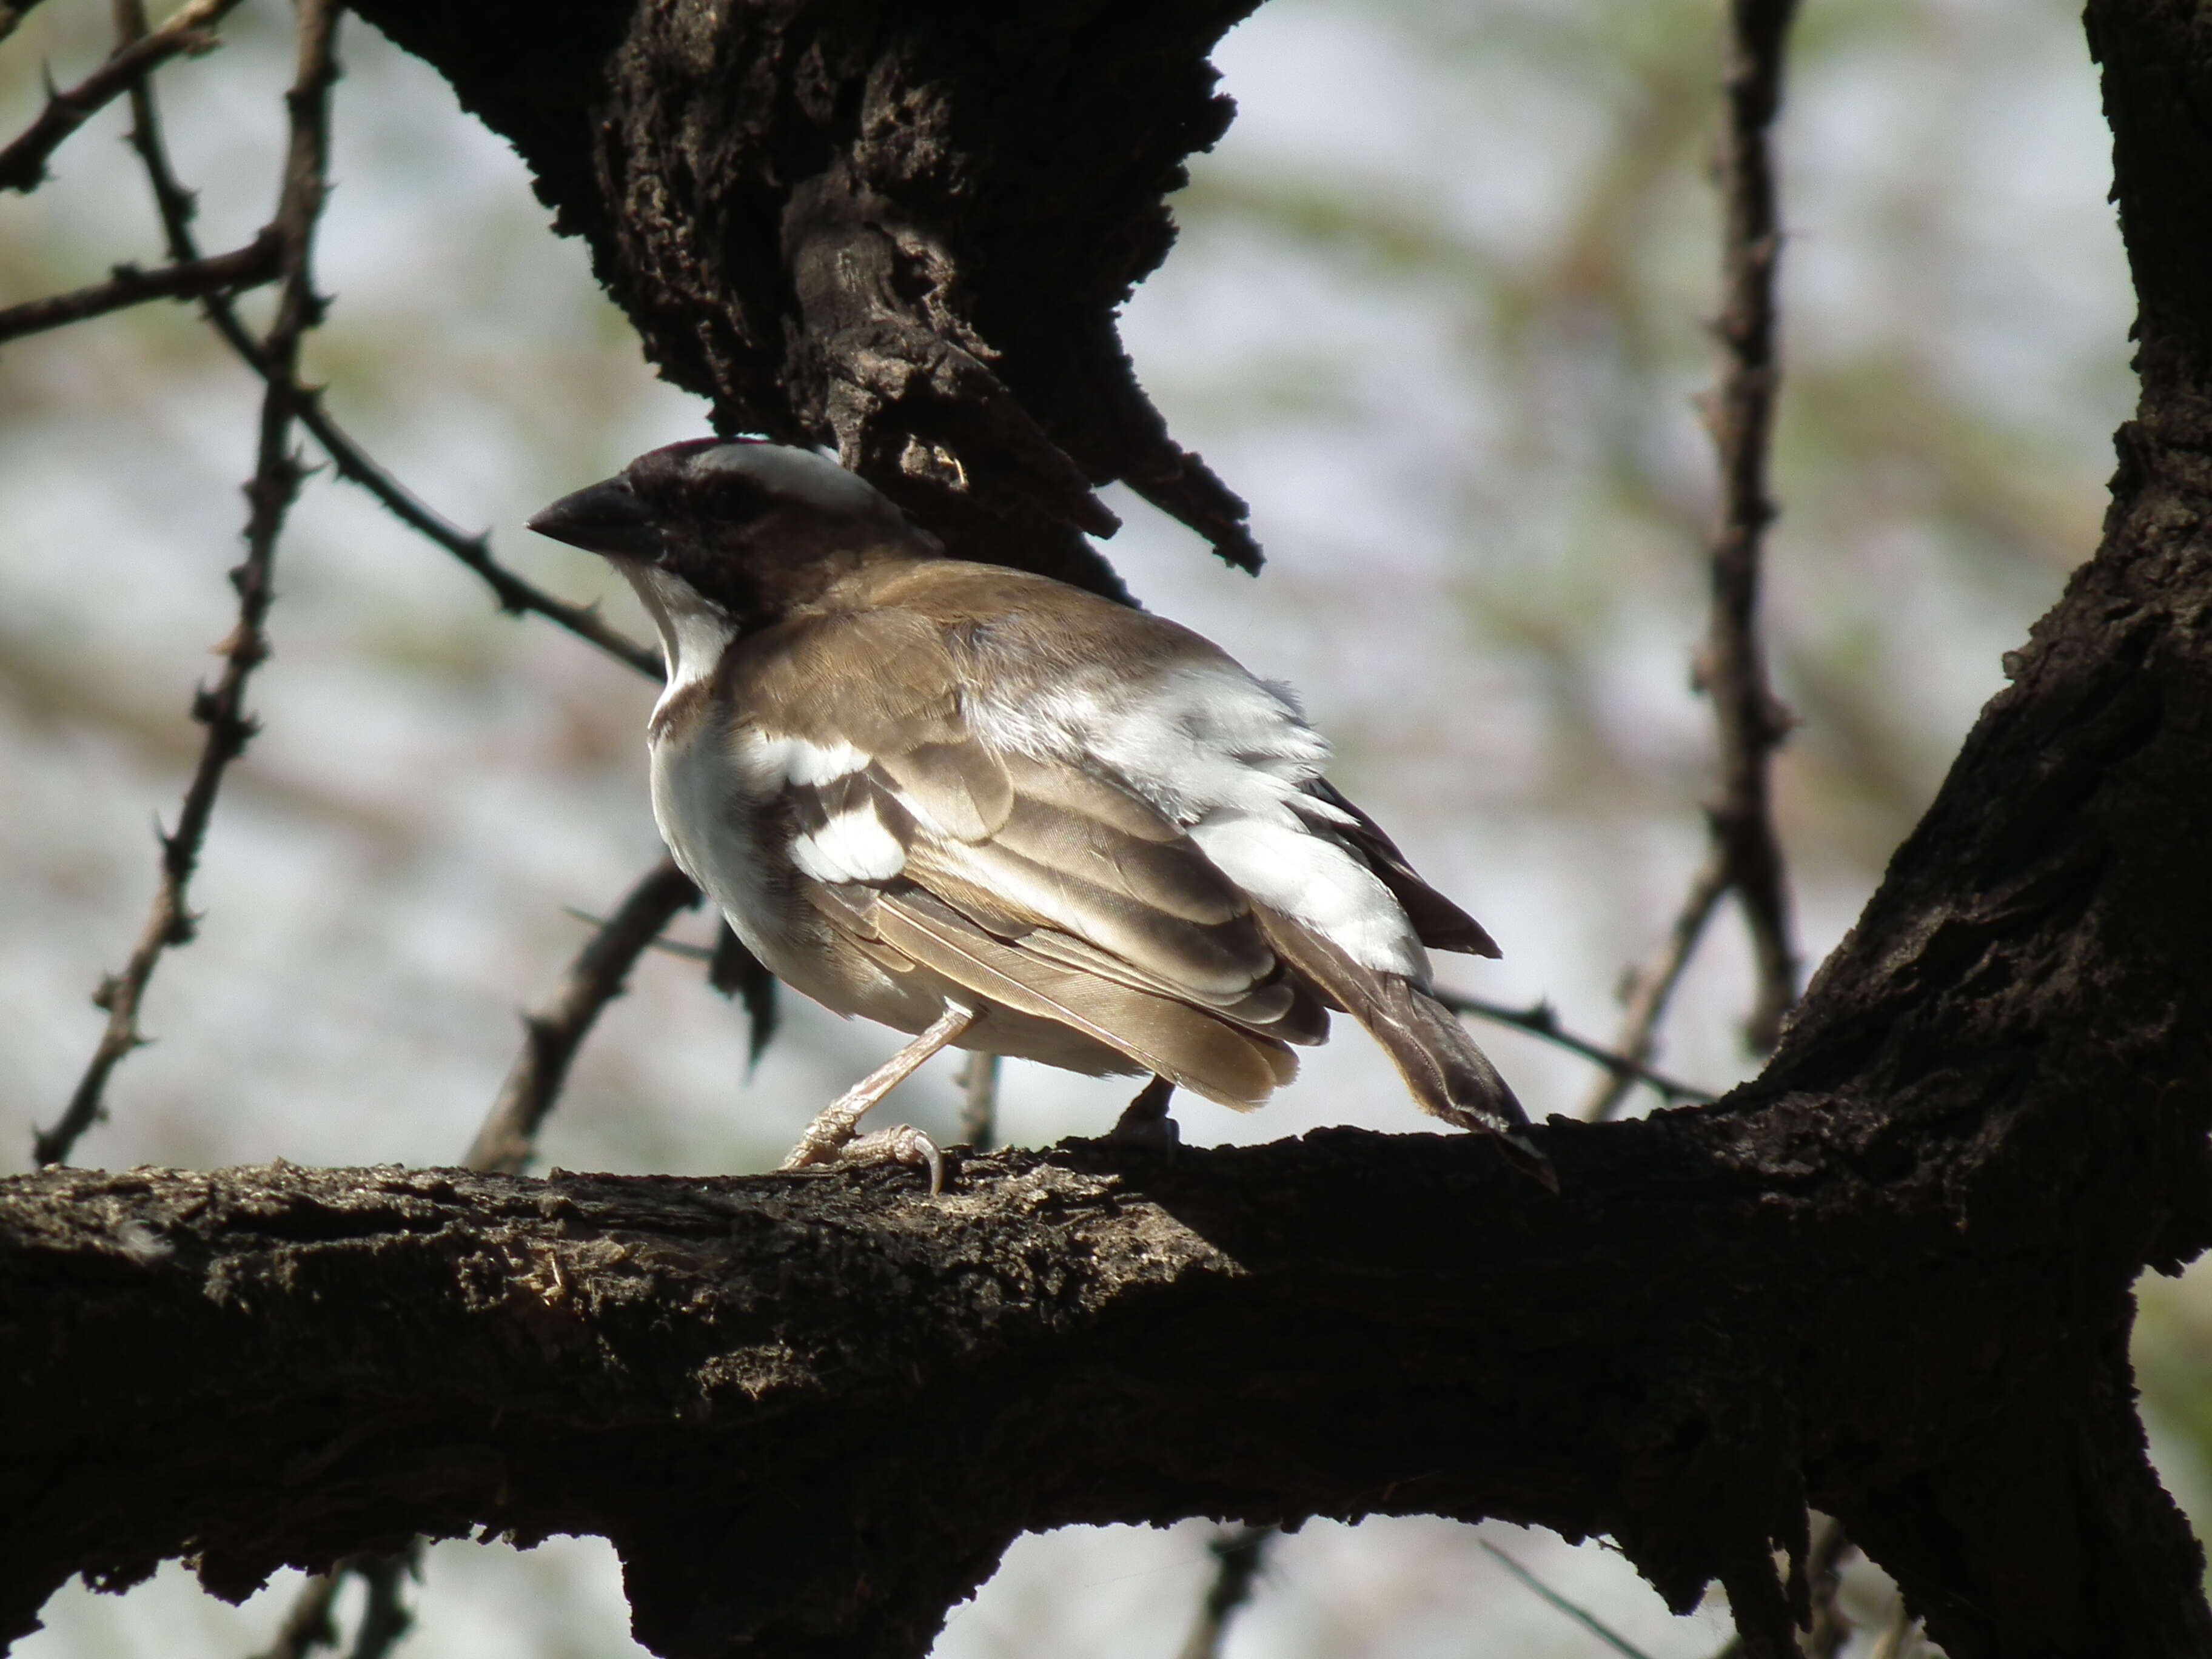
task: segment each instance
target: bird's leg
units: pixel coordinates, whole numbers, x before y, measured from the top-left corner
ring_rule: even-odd
[[[1130,1103],[1106,1138],[1111,1143],[1170,1153],[1179,1141],[1178,1127],[1167,1113],[1175,1086],[1167,1078],[1155,1075]]]
[[[943,1162],[939,1150],[925,1133],[907,1124],[854,1139],[859,1119],[924,1061],[966,1031],[979,1018],[978,1011],[951,1003],[939,1018],[890,1060],[826,1107],[808,1127],[781,1167],[787,1170],[814,1165],[888,1160],[928,1167],[933,1195],[942,1190]]]

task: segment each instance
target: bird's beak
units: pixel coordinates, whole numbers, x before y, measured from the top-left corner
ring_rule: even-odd
[[[655,560],[664,550],[663,538],[643,502],[622,477],[615,477],[586,487],[556,501],[528,520],[527,528],[554,539],[615,559]]]

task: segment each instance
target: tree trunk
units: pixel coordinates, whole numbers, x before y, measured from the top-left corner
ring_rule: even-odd
[[[662,1655],[915,1656],[1020,1530],[1072,1523],[1433,1512],[1611,1535],[1678,1608],[1723,1578],[1758,1651],[1778,1652],[1786,1601],[1769,1545],[1801,1549],[1808,1498],[1893,1573],[1952,1656],[2212,1655],[2200,1551],[2147,1464],[2126,1358],[2133,1279],[2212,1243],[2212,24],[2165,0],[2092,0],[2141,310],[2142,406],[2124,431],[2103,545],[2039,626],[1853,933],[1820,972],[1766,1073],[1711,1108],[1538,1132],[1561,1177],[1557,1198],[1510,1173],[1480,1139],[1338,1132],[1157,1162],[1090,1145],[971,1160],[939,1201],[899,1175],[683,1181],[385,1171],[55,1172],[10,1181],[0,1214],[0,1395],[18,1432],[0,1481],[0,1630],[20,1632],[70,1571],[123,1583],[184,1553],[219,1593],[422,1534],[601,1532],[622,1550],[639,1637]],[[1242,3],[941,9],[799,1],[531,9],[374,0],[358,9],[450,77],[465,105],[514,141],[669,377],[711,398],[722,427],[829,442],[961,550],[1115,590],[1079,532],[1110,527],[1088,486],[1119,477],[1249,562],[1241,503],[1167,436],[1115,343],[1111,310],[1170,239],[1161,197],[1227,118],[1203,57]]]

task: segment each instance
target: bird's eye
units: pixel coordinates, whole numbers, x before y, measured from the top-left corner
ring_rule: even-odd
[[[717,479],[709,491],[705,503],[710,517],[728,524],[742,525],[763,516],[774,503],[770,494],[754,481],[738,477]]]

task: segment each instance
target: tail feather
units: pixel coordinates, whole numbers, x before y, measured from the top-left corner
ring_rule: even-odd
[[[1394,1062],[1414,1101],[1425,1112],[1463,1127],[1495,1135],[1516,1165],[1554,1191],[1558,1182],[1550,1164],[1528,1133],[1528,1117],[1508,1085],[1452,1012],[1404,976],[1366,967],[1315,931],[1267,907],[1254,907],[1270,943],[1282,957],[1366,1029]]]

